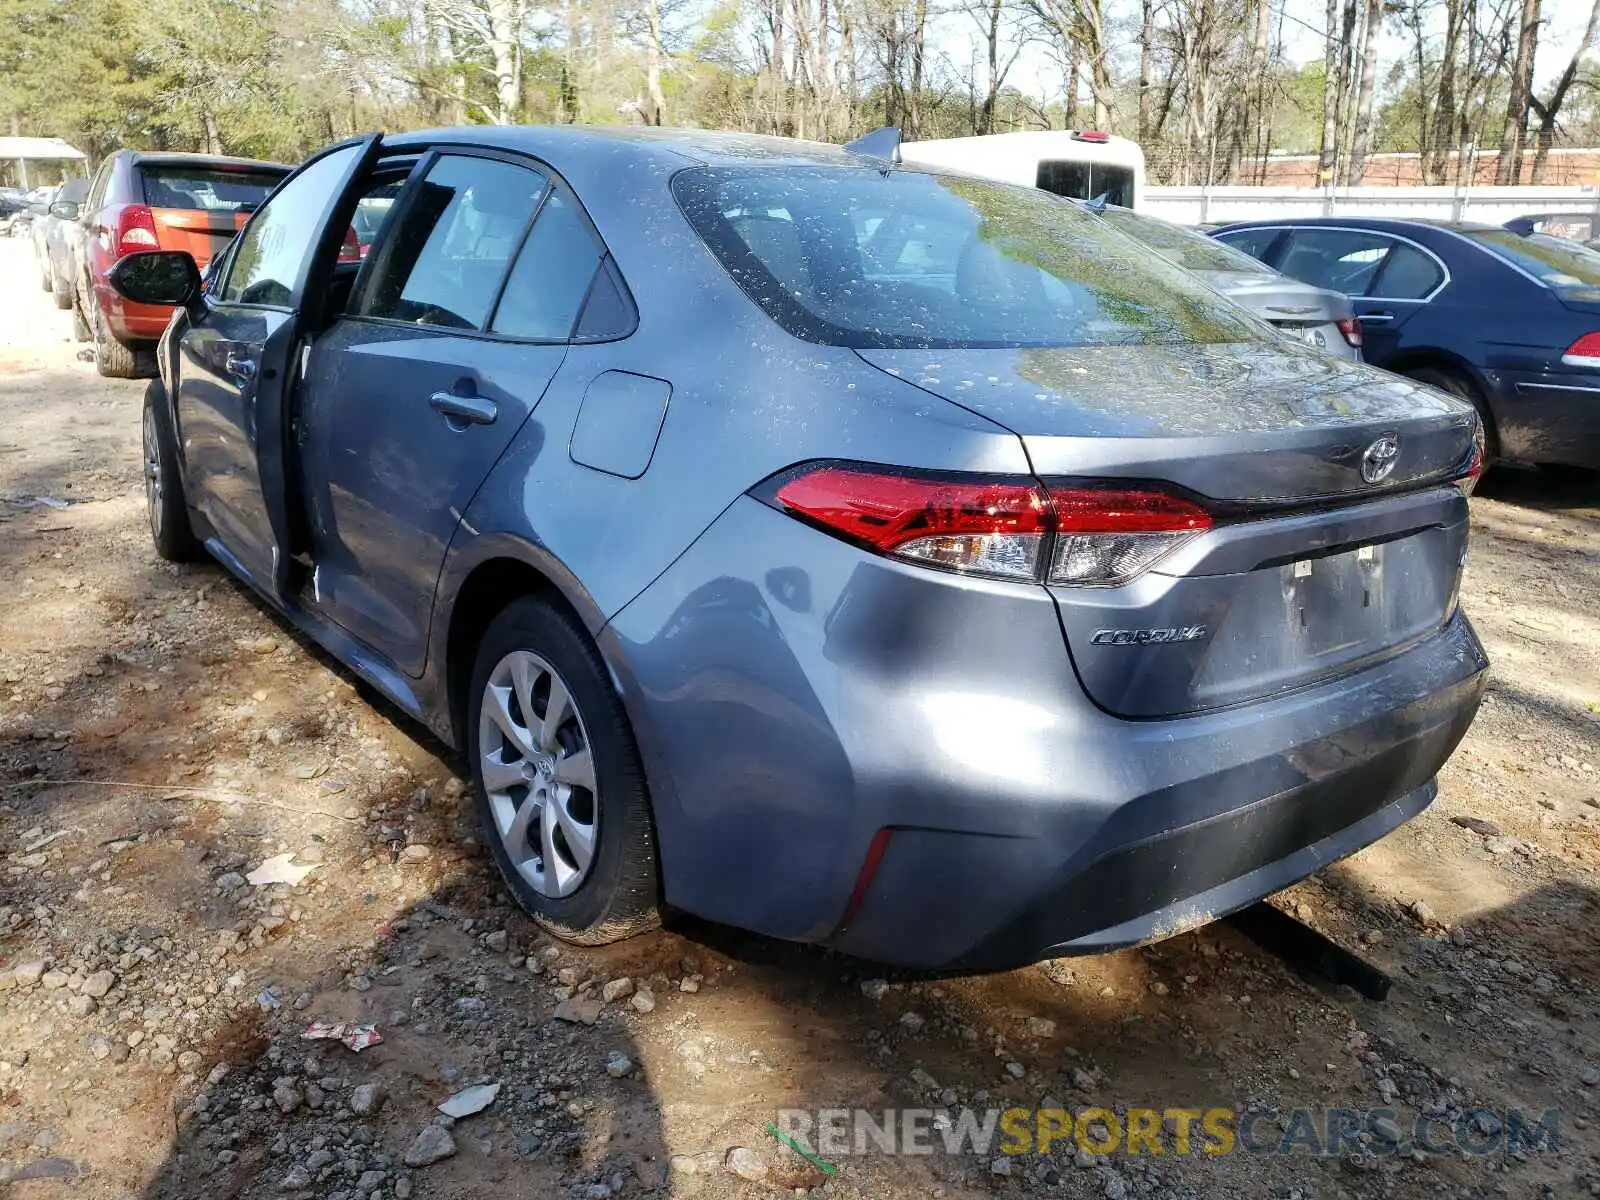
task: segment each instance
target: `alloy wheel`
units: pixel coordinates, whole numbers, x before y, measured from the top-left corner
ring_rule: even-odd
[[[494,824],[510,863],[538,894],[557,898],[571,895],[587,878],[594,860],[599,830],[599,802],[591,745],[585,724],[567,684],[547,661],[532,651],[517,650],[504,656],[489,675],[482,698],[478,744],[480,773]]]
[[[159,444],[155,412],[147,406],[143,416],[142,430],[145,482],[149,520],[153,535],[159,538],[161,534],[164,491],[161,475]]]

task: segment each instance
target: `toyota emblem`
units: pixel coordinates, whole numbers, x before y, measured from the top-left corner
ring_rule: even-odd
[[[1400,442],[1398,434],[1386,434],[1375,441],[1367,448],[1362,457],[1360,470],[1363,480],[1370,484],[1379,483],[1392,473],[1397,463],[1400,450]]]

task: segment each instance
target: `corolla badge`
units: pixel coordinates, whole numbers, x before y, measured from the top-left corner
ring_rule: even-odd
[[[1369,484],[1376,484],[1388,477],[1395,469],[1400,451],[1400,440],[1397,434],[1386,434],[1375,441],[1366,449],[1362,456],[1360,468],[1362,479]]]

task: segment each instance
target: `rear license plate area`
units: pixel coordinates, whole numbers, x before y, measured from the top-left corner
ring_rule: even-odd
[[[1254,687],[1284,686],[1366,658],[1425,635],[1443,621],[1453,588],[1454,571],[1444,530],[1431,529],[1392,541],[1351,547],[1332,553],[1263,565],[1242,576],[1196,680],[1197,692],[1236,688],[1248,678]]]

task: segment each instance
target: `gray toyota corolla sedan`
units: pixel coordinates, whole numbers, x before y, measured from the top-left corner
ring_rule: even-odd
[[[515,898],[558,935],[596,944],[649,927],[666,908],[900,964],[989,968],[1154,940],[1241,907],[1375,840],[1424,808],[1478,705],[1487,662],[1457,600],[1478,447],[1473,410],[1442,393],[1287,342],[1098,218],[1044,192],[913,170],[823,145],[696,133],[486,127],[359,139],[324,150],[278,188],[202,281],[184,254],[130,255],[113,272],[125,299],[177,305],[143,421],[151,529],[163,557],[214,556],[356,673],[465,753],[489,846]]]

